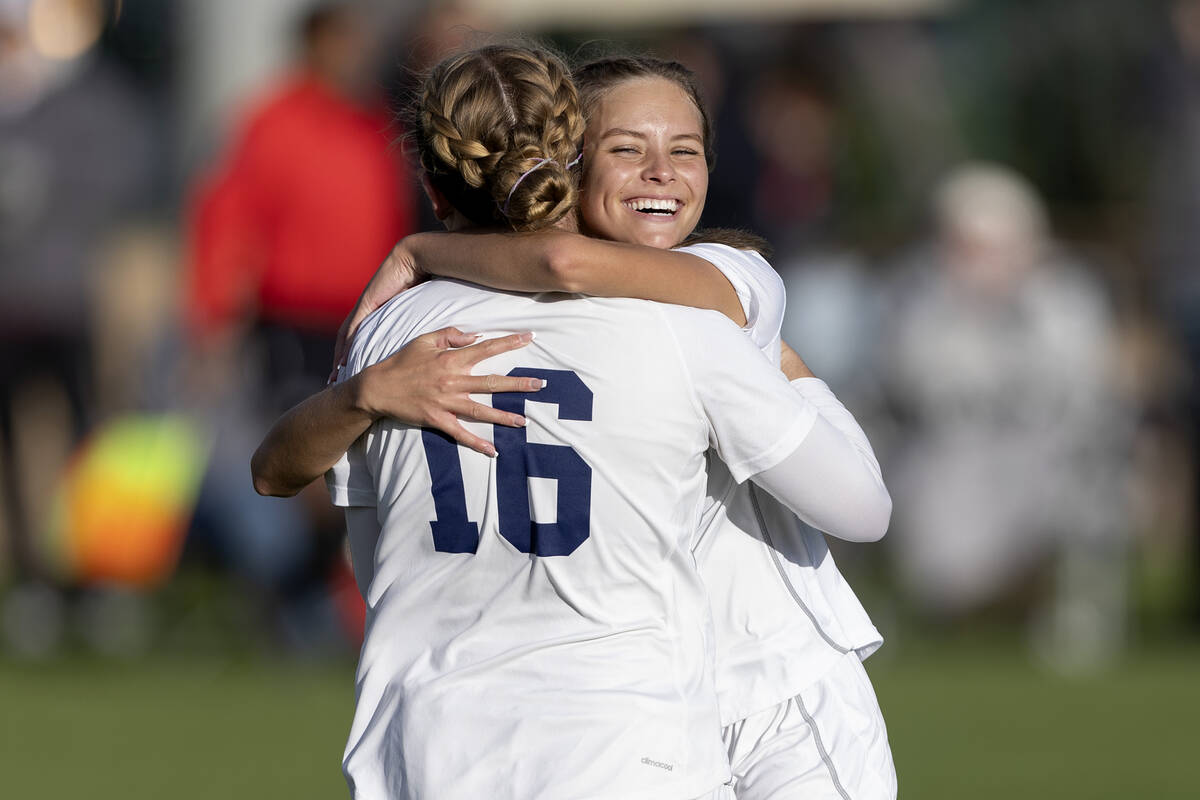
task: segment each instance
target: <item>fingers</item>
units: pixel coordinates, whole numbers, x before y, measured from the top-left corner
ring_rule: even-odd
[[[490,374],[486,376],[468,376],[462,382],[461,391],[478,394],[491,394],[507,392],[537,392],[545,386],[545,381],[538,378],[514,377]]]
[[[466,333],[455,327],[447,327],[425,335],[425,337],[430,337],[439,348],[465,348],[478,340],[480,334],[474,333]]]
[[[348,350],[349,337],[348,332],[351,319],[349,316],[340,324],[337,334],[334,347],[333,366],[329,380],[330,384],[336,380],[339,367],[343,364]]]
[[[356,306],[343,322],[339,328],[335,342],[333,368],[330,377],[330,382],[336,381],[337,371],[340,366],[344,365],[354,336],[363,319],[369,314],[371,310],[363,311],[360,306]],[[359,303],[363,303],[361,297]]]
[[[346,326],[345,347],[348,349],[360,324],[376,307],[365,309],[360,306],[354,309],[346,321]]]
[[[454,439],[457,443],[490,457],[495,457],[497,453],[494,445],[486,440],[472,434],[462,427],[452,415],[436,422],[434,427]]]
[[[523,347],[531,342],[535,335],[531,332],[525,332],[486,340],[470,346],[463,349],[463,353],[468,355],[468,364],[474,364],[486,358]]]
[[[468,400],[452,409],[457,416],[464,419],[485,423],[503,425],[509,427],[525,427],[526,419],[521,415],[504,411],[476,402]]]

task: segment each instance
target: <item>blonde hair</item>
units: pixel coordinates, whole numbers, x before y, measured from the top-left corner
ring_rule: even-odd
[[[447,58],[432,69],[417,97],[413,127],[421,165],[431,182],[457,210],[477,225],[502,225],[518,231],[533,231],[554,225],[575,206],[578,198],[577,175],[569,165],[576,157],[585,127],[575,86],[563,61],[545,49],[522,45],[488,45]]]

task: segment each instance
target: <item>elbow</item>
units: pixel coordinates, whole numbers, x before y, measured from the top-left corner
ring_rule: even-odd
[[[258,495],[266,497],[287,497],[291,495],[283,491],[282,488],[273,483],[268,479],[262,476],[255,475],[253,478],[253,487]]]
[[[892,510],[892,501],[886,489],[880,485],[871,490],[863,491],[855,495],[858,499],[853,505],[853,514],[844,514],[838,519],[828,521],[828,527],[816,526],[828,534],[845,541],[857,543],[870,543],[880,541],[885,535],[889,527]]]
[[[880,541],[885,535],[889,527],[893,508],[893,504],[890,495],[885,488],[880,487],[879,493],[870,505],[868,512],[864,514],[864,522],[861,541],[865,543]]]
[[[284,497],[291,497],[297,494],[300,487],[293,487],[272,476],[269,469],[260,455],[257,451],[251,459],[251,470],[252,484],[256,493],[261,496]]]

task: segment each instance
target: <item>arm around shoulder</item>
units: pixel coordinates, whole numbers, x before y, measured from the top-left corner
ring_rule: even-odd
[[[305,400],[284,414],[270,429],[251,459],[251,471],[254,488],[261,496],[292,497],[331,467],[354,441],[372,424],[375,417],[364,409],[361,400],[361,379],[357,375],[347,381],[330,386]]]

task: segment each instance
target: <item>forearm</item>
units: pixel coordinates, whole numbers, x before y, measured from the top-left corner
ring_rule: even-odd
[[[608,297],[629,297],[717,310],[744,326],[746,314],[731,284],[715,266],[692,254],[598,239],[564,231],[555,230],[532,233],[426,233],[409,236],[401,243],[411,254],[416,268],[429,274],[467,280],[503,290],[530,292],[558,291]]]
[[[781,342],[781,369],[790,382],[802,378],[815,378],[814,374],[796,351],[785,342]]]
[[[823,381],[814,377],[792,380],[791,384],[797,392],[816,407],[820,415],[828,421],[855,448],[864,466],[871,470],[882,485],[882,478],[880,465],[866,434],[855,418]]]
[[[556,272],[556,265],[553,261],[560,236],[577,236],[556,231],[532,233],[510,233],[488,232],[452,233],[436,232],[415,234],[405,238],[401,245],[409,250],[415,265],[420,271],[433,275],[471,281],[503,290],[531,292],[550,291],[570,291],[562,276]]]
[[[823,417],[818,416],[811,431],[795,451],[776,465],[753,477],[754,482],[768,491],[808,524],[837,538],[859,542],[877,541],[885,534],[890,520],[892,502],[879,474],[877,464],[873,470],[852,442]]]
[[[252,457],[251,466],[254,487],[259,494],[286,497],[294,495],[330,468],[360,435],[368,429],[375,419],[359,402],[361,376],[356,376],[346,381],[329,387],[305,400],[284,414],[272,427]]]

